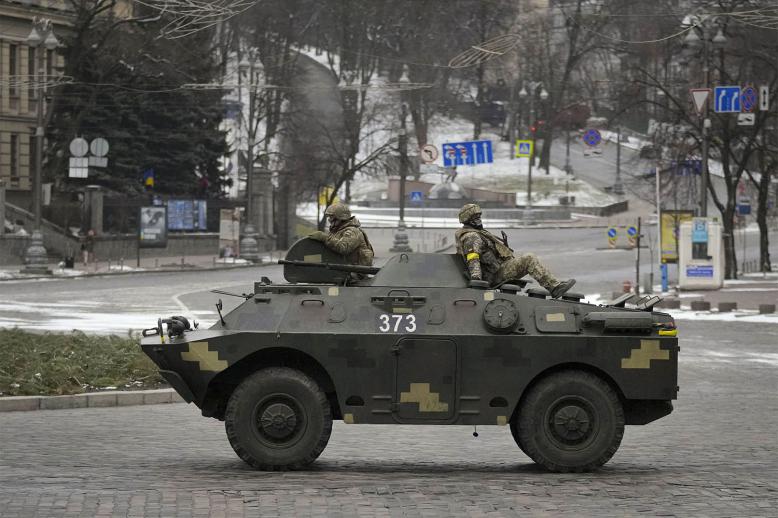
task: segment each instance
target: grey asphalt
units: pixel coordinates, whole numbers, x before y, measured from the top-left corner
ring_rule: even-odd
[[[673,415],[649,425],[628,427],[618,454],[598,473],[569,475],[551,474],[539,470],[514,444],[506,427],[478,427],[479,437],[474,438],[470,427],[344,425],[336,422],[328,448],[308,472],[264,473],[251,471],[232,453],[221,422],[201,417],[194,407],[182,404],[104,409],[86,409],[4,414],[0,419],[0,517],[150,516],[442,516],[774,516],[778,503],[778,458],[775,431],[778,426],[778,355],[775,326],[683,322],[681,326],[680,394]]]

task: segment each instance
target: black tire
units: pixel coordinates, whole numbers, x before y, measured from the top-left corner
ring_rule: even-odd
[[[301,469],[313,462],[323,451],[331,435],[332,425],[331,409],[326,397],[316,382],[303,373],[293,369],[281,367],[274,367],[261,370],[249,376],[238,386],[229,399],[225,415],[225,428],[231,445],[240,458],[256,469],[268,471],[280,471]]]
[[[520,449],[525,455],[529,456],[526,450],[522,444],[519,436],[518,427],[518,419],[512,419],[509,424],[511,433],[516,443]]]
[[[525,453],[536,463],[551,471],[558,472],[581,472],[594,470],[602,466],[615,454],[623,437],[625,420],[622,405],[617,395],[610,385],[596,375],[582,371],[565,371],[550,375],[536,384],[525,397],[517,417],[517,442]]]

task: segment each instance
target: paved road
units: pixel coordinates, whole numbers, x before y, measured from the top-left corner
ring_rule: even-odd
[[[351,426],[337,422],[329,446],[310,471],[278,474],[250,471],[232,452],[220,422],[200,417],[195,407],[181,404],[140,407],[11,413],[0,416],[0,517],[121,516],[515,516],[774,516],[778,503],[778,444],[775,439],[778,426],[778,353],[775,326],[684,322],[681,327],[680,397],[673,415],[644,427],[628,427],[620,450],[602,472],[579,475],[548,474],[539,470],[515,446],[506,427],[480,427],[477,440],[469,427]]]

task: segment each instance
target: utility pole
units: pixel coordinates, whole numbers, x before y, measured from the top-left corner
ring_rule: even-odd
[[[255,61],[253,55],[250,62],[243,60],[239,61],[239,81],[242,74],[248,72],[247,81],[247,88],[249,108],[248,120],[246,124],[247,145],[246,152],[246,223],[243,229],[243,234],[239,248],[241,258],[254,262],[259,261],[259,252],[257,239],[257,231],[253,223],[254,213],[253,206],[253,181],[254,149],[256,137],[255,112],[255,98],[254,71]],[[241,115],[244,113],[241,104]]]
[[[391,252],[411,252],[413,251],[409,243],[409,238],[407,234],[404,220],[405,208],[405,201],[407,170],[407,132],[406,128],[407,108],[404,102],[401,108],[400,126],[398,140],[400,184],[399,189],[399,221],[397,231],[394,236],[393,246],[390,249]]]
[[[42,193],[42,171],[43,149],[45,142],[44,113],[47,79],[43,56],[46,50],[55,50],[59,45],[53,30],[51,21],[47,19],[41,19],[36,17],[33,21],[33,27],[27,41],[30,47],[35,49],[36,87],[37,101],[36,105],[35,162],[32,191],[34,219],[33,228],[30,244],[25,253],[25,266],[22,270],[23,273],[46,274],[52,274],[48,267],[48,255],[45,248],[41,229]]]
[[[615,182],[612,189],[615,194],[619,195],[623,195],[624,191],[623,186],[621,180],[621,130],[620,125],[617,129],[617,152],[616,173],[616,177]]]

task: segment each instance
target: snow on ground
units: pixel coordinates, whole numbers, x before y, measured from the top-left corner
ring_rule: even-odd
[[[7,269],[3,270],[0,270],[0,281],[17,280],[25,280],[39,276],[37,274],[33,275],[20,273],[19,269],[14,270]],[[81,270],[71,269],[56,268],[52,270],[51,279],[66,277],[77,277],[85,275],[87,272]]]
[[[154,310],[145,307],[143,312],[134,312],[130,309],[121,312],[101,311],[102,303],[89,301],[74,301],[66,304],[43,302],[30,303],[16,302],[12,304],[0,303],[0,310],[5,316],[0,317],[0,327],[19,327],[27,330],[48,331],[70,331],[75,329],[92,334],[125,334],[129,331],[138,332],[155,324],[160,314],[172,314],[181,313],[181,309],[174,305]],[[188,313],[187,317],[193,316],[204,329],[215,323],[215,311],[202,311]],[[201,321],[200,317],[206,317],[208,321]]]
[[[622,147],[640,151],[639,150],[645,146],[651,144],[651,141],[635,137],[622,134],[621,137],[621,143]],[[599,130],[601,134],[603,141],[608,142],[617,143],[619,133],[607,130]]]
[[[480,139],[493,141],[494,163],[471,166],[459,166],[457,170],[456,183],[467,188],[477,188],[501,192],[517,192],[516,205],[525,205],[529,165],[529,158],[512,158],[513,148],[511,143],[502,141],[499,135],[488,130],[481,135]],[[560,196],[575,196],[575,206],[587,207],[609,205],[618,202],[616,198],[596,189],[587,183],[568,175],[561,169],[551,166],[548,171],[534,166],[532,174],[533,206],[543,207],[558,206]],[[435,116],[429,126],[428,141],[436,146],[440,152],[442,143],[472,140],[472,122],[462,118],[452,119],[441,116]],[[385,180],[358,174],[352,183],[352,198],[357,201],[373,198],[386,199],[387,184]],[[421,181],[437,184],[445,180],[446,175],[433,173],[420,174]],[[440,155],[434,164],[443,169],[443,159]],[[416,139],[411,138],[411,150]]]

